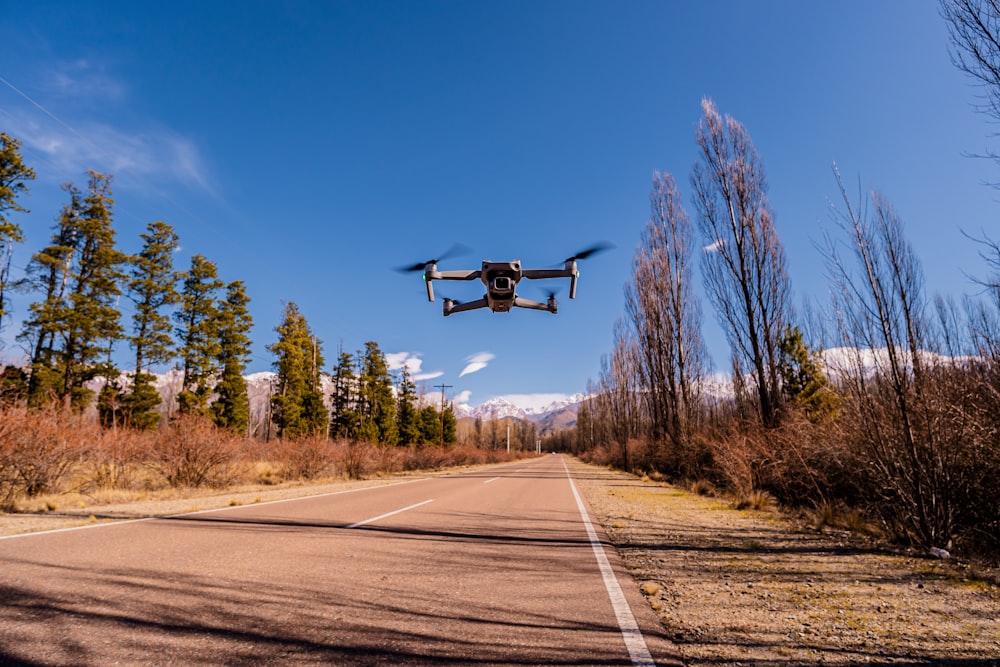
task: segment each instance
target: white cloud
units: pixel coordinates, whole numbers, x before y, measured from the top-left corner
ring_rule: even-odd
[[[385,358],[389,370],[400,370],[405,367],[409,372],[412,381],[417,382],[435,379],[444,375],[444,371],[435,371],[421,372],[423,362],[418,353],[402,352],[386,353]]]
[[[702,250],[705,253],[709,253],[718,252],[725,241],[720,239],[710,244],[703,247]]]
[[[117,179],[129,181],[131,185],[155,190],[164,186],[160,181],[178,182],[214,193],[203,157],[194,142],[167,128],[149,122],[130,129],[85,117],[88,108],[109,118],[108,102],[124,97],[124,89],[111,78],[83,63],[75,66],[81,71],[61,72],[50,78],[47,88],[55,112],[6,80],[2,81],[22,97],[26,103],[3,113],[5,130],[23,141],[25,148],[40,155],[51,167],[43,172],[60,181],[77,180],[90,169],[115,175]],[[75,115],[71,118],[65,115],[67,108]]]
[[[472,392],[469,390],[464,390],[456,394],[452,399],[455,404],[462,406],[467,406],[471,397]]]
[[[489,362],[495,358],[494,354],[487,352],[481,352],[466,358],[467,364],[460,374],[459,377],[481,370],[487,366]]]

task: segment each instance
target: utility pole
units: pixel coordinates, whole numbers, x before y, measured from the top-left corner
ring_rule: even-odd
[[[440,436],[440,445],[443,449],[444,443],[444,413],[445,391],[446,388],[451,388],[454,386],[442,384],[443,385],[435,385],[434,388],[441,388],[441,400],[440,419],[441,423]]]

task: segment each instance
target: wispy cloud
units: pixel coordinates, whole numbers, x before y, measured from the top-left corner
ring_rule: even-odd
[[[24,106],[3,110],[5,130],[23,142],[25,148],[39,155],[51,168],[42,172],[59,181],[74,180],[91,168],[129,181],[133,187],[160,188],[163,182],[180,183],[214,193],[204,158],[193,141],[167,128],[150,123],[130,129],[87,118],[84,111],[95,100],[105,102],[125,96],[124,88],[105,74],[82,77],[61,71],[49,79],[42,91],[54,101],[44,104],[5,78],[0,81],[26,102]],[[72,108],[75,117],[71,118],[61,109]],[[58,113],[50,108],[50,103],[57,108]],[[97,105],[104,112],[104,105]]]
[[[718,252],[721,248],[724,242],[724,241],[720,239],[710,244],[703,247],[702,250],[705,253],[711,253]]]
[[[416,382],[434,379],[444,375],[444,371],[433,371],[421,372],[423,360],[418,353],[403,352],[385,353],[386,362],[389,370],[400,370],[405,367],[409,373],[412,380]]]
[[[479,371],[485,368],[491,360],[495,358],[494,354],[487,352],[481,352],[466,358],[467,364],[461,372],[459,376],[460,377]]]

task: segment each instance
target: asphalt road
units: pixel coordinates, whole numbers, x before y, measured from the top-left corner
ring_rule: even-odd
[[[634,583],[623,572],[611,547],[602,545],[568,472],[587,474],[559,455],[452,475],[309,498],[0,539],[0,665],[176,664],[181,665],[330,664],[675,665],[674,653]]]

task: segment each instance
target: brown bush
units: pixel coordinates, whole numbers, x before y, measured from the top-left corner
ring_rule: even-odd
[[[163,477],[171,487],[197,487],[205,485],[220,486],[231,480],[235,471],[234,467],[240,450],[240,440],[231,434],[215,427],[208,418],[191,415],[181,415],[155,434],[155,441],[146,464],[152,470]]]
[[[99,433],[97,427],[79,415],[56,408],[37,412],[19,408],[7,408],[0,416],[0,508],[10,509],[21,495],[33,496],[58,489],[73,465],[83,457],[89,444]]]
[[[335,461],[334,443],[324,436],[311,435],[306,437],[279,441],[279,446],[275,448],[278,459],[282,464],[284,478],[291,480],[297,479],[308,480],[316,479],[330,473]]]

